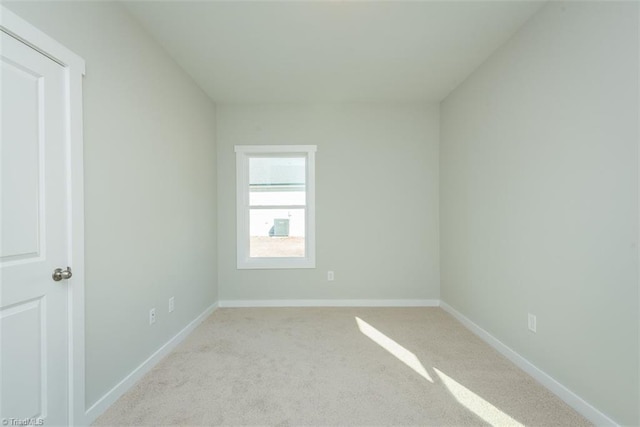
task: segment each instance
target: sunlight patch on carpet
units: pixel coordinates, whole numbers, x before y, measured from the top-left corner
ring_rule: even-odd
[[[414,354],[369,324],[358,317],[355,317],[359,330],[366,336],[386,350],[425,379],[432,383],[434,382],[433,380],[419,360]]]
[[[523,426],[523,425],[475,393],[434,367],[434,370],[445,386],[458,402],[472,412],[489,424],[495,426]]]

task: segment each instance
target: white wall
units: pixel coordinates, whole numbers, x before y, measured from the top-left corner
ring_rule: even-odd
[[[633,2],[551,2],[441,104],[441,216],[442,299],[620,424],[639,425],[638,223],[638,4]],[[527,312],[537,314],[537,334],[527,331]]]
[[[163,344],[216,300],[216,232],[215,113],[213,104],[189,78],[116,2],[20,2],[3,4],[84,58],[87,70],[84,85],[86,256],[86,399],[88,407],[101,397]],[[157,324],[148,326],[148,310],[157,307]],[[176,312],[168,315],[168,299],[175,295]]]
[[[98,2],[2,3],[85,58],[88,72],[84,82],[86,217],[87,405],[92,404],[218,297],[222,300],[317,299],[439,299],[442,267],[442,299],[620,423],[638,424],[638,148],[638,5],[633,3],[551,3],[443,102],[441,123],[436,106],[413,104],[290,105],[222,106],[217,113],[217,161],[213,104],[118,4]],[[235,144],[317,144],[317,270],[239,271],[235,269]],[[526,331],[526,312],[538,314],[538,334]],[[158,324],[148,326],[148,308],[158,307]],[[171,317],[165,312],[168,297],[176,296],[176,311]],[[440,206],[439,210],[439,125],[442,129]],[[442,219],[441,265],[439,258],[439,215]],[[336,281],[326,282],[326,270],[336,271]]]
[[[439,299],[438,213],[438,107],[418,104],[353,105],[297,105],[217,106],[217,121],[219,218],[218,216],[220,300],[347,299]],[[236,270],[235,144],[317,144],[316,161],[317,268],[309,270]],[[326,282],[327,270],[335,270],[335,282]]]

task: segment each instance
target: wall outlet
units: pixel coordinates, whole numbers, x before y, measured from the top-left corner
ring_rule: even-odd
[[[174,297],[172,297],[170,298],[169,299],[168,309],[169,313],[170,313],[174,311],[175,305]]]
[[[334,271],[328,271],[327,276],[327,280],[330,281],[334,281]]]
[[[533,332],[535,333],[536,332],[537,324],[537,320],[536,316],[530,313],[528,315],[528,329]]]
[[[151,308],[149,312],[149,324],[151,325],[155,323],[156,321],[156,310],[155,308]]]

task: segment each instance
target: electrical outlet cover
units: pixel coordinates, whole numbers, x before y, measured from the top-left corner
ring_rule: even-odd
[[[533,332],[535,333],[537,329],[537,320],[535,315],[529,313],[528,316],[528,329]]]

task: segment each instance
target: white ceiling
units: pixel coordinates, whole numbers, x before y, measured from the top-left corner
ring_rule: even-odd
[[[504,43],[541,7],[543,2],[512,1],[423,1],[358,2],[354,1],[215,1],[125,1],[125,6],[195,80],[214,101],[222,103],[265,102],[428,101],[441,101],[497,48]]]

